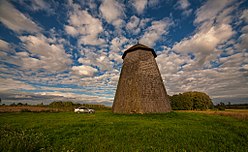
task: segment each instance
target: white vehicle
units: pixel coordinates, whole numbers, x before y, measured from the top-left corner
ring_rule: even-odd
[[[79,113],[95,113],[95,111],[96,110],[85,107],[77,107],[79,108],[75,108],[74,111],[74,112]]]

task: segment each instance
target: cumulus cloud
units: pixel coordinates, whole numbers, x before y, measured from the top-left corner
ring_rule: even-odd
[[[71,58],[70,60],[68,53],[67,55],[65,51],[63,45],[56,42],[56,39],[52,39],[48,38],[41,34],[36,36],[31,35],[27,36],[21,36],[19,37],[21,41],[22,41],[24,46],[30,53],[31,54],[24,52],[17,53],[17,57],[20,57],[21,61],[21,64],[24,69],[30,69],[35,70],[44,69],[50,72],[56,72],[66,70],[71,63]]]
[[[187,1],[189,0],[181,0],[179,1],[178,2],[178,7],[181,9],[187,9],[190,5],[191,4]]]
[[[111,47],[110,45],[111,52],[118,52],[122,50],[123,50],[123,45],[127,43],[128,41],[128,39],[126,37],[122,36],[120,37],[116,37],[111,40]]]
[[[113,0],[103,0],[102,5],[101,3],[99,10],[100,8],[100,12],[101,12],[103,17],[105,18],[108,23],[113,24],[116,28],[117,26],[117,28],[121,26],[123,22],[122,18],[124,15],[125,6],[121,3],[117,1]]]
[[[152,7],[156,6],[159,2],[159,0],[132,0],[131,2],[133,6],[137,12],[138,14],[142,14],[145,10],[147,7]]]
[[[75,27],[68,25],[65,26],[65,31],[70,35],[74,37],[75,37],[79,35],[79,32]]]
[[[133,6],[134,6],[136,10],[139,14],[143,13],[143,12],[147,5],[148,1],[149,0],[134,0]]]
[[[14,31],[18,33],[28,32],[29,33],[36,33],[42,30],[41,29],[35,22],[34,22],[23,14],[18,10],[9,2],[5,0],[1,0],[3,1],[0,1],[0,22],[2,22],[5,26]]]
[[[162,54],[158,55],[158,57],[156,59],[157,62],[162,75],[167,76],[169,76],[175,74],[180,70],[182,69],[181,65],[185,64],[190,62],[190,60],[188,56],[184,56],[176,54],[172,52],[165,52],[165,50]]]
[[[225,42],[235,33],[232,29],[230,25],[224,24],[219,25],[221,26],[214,26],[207,30],[200,31],[191,37],[185,39],[178,43],[173,46],[173,50],[179,51],[179,52],[183,53],[187,53],[194,52],[197,57],[198,63],[201,65],[208,61],[206,57],[212,53],[218,45]]]
[[[196,18],[194,22],[199,26],[196,31],[195,34],[189,37],[185,38],[178,43],[175,44],[172,49],[179,52],[184,53],[193,53],[196,57],[197,62],[191,66],[196,68],[205,65],[209,64],[210,60],[217,57],[219,53],[217,47],[221,44],[223,44],[229,40],[235,33],[235,32],[229,24],[231,16],[230,13],[236,8],[233,6],[228,7],[233,1],[226,1],[226,3],[221,2],[217,1],[208,1],[196,11]]]
[[[97,66],[100,70],[102,72],[108,70],[112,70],[113,65],[113,61],[112,63],[107,56],[108,55],[103,53],[101,54],[97,54],[92,52],[88,52],[86,57],[82,58],[80,58],[79,57],[78,62],[83,64],[86,65],[90,65]]]
[[[131,33],[135,35],[135,34],[139,34],[141,30],[139,26],[140,22],[140,19],[139,18],[135,16],[131,16],[130,20],[129,21],[126,26],[126,29],[131,32]]]
[[[69,13],[69,17],[68,21],[69,25],[65,25],[65,31],[70,35],[74,37],[78,37],[79,38],[78,43],[79,45],[83,44],[84,45],[100,45],[106,42],[103,40],[105,39],[99,38],[99,34],[104,31],[103,30],[103,29],[101,21],[97,18],[96,18],[89,14],[89,12],[85,10],[82,10],[80,6],[77,4],[73,4],[72,2],[72,8],[73,10]]]
[[[213,20],[217,15],[218,17],[218,13],[220,13],[223,9],[232,4],[235,0],[226,0],[218,1],[214,0],[210,0],[208,1],[201,7],[196,11],[196,18],[194,22],[195,23],[201,23],[201,22]]]
[[[90,66],[82,65],[80,66],[74,66],[72,67],[72,71],[76,74],[80,76],[94,76],[94,75],[98,70],[97,69]]]
[[[161,38],[161,36],[166,35],[168,32],[169,27],[174,23],[170,20],[171,19],[166,18],[158,21],[153,21],[151,22],[151,26],[146,29],[146,31],[139,41],[142,43],[147,45],[151,47],[155,44],[155,42]]]
[[[161,1],[155,0],[133,0],[128,2],[113,0],[104,0],[96,2],[91,0],[83,1],[77,1],[69,0],[66,6],[60,5],[62,10],[68,10],[52,17],[56,17],[56,21],[65,21],[63,31],[57,26],[47,31],[42,30],[37,24],[40,19],[32,21],[30,12],[46,12],[54,7],[55,1],[20,0],[16,2],[8,1],[1,1],[0,20],[2,24],[17,33],[0,39],[0,59],[3,64],[0,68],[0,84],[2,88],[0,92],[2,98],[3,92],[11,92],[7,99],[29,100],[34,103],[33,99],[40,102],[57,100],[97,102],[112,102],[119,77],[122,60],[121,55],[128,48],[137,43],[137,39],[156,50],[158,55],[156,59],[167,90],[170,95],[181,92],[196,90],[206,92],[213,98],[231,97],[235,98],[240,97],[248,98],[247,94],[248,78],[248,61],[247,46],[248,42],[247,9],[237,9],[242,2],[234,3],[238,0],[224,0],[220,2],[212,0],[202,2],[202,4],[189,19],[196,18],[193,22],[195,30],[191,34],[186,30],[187,36],[176,43],[171,43],[185,34],[173,35],[177,29],[184,28],[183,26],[174,25],[172,19],[165,18],[161,20],[161,16],[152,16],[145,13],[148,8],[156,6]],[[188,0],[178,0],[171,10],[173,15],[176,10],[185,15],[191,15],[193,4]],[[155,45],[159,40],[173,46],[167,46]],[[23,93],[22,91],[35,89],[37,93]],[[12,36],[19,38],[18,42],[10,41]],[[14,4],[25,7],[19,11]],[[132,9],[136,10],[136,15],[129,14]],[[45,23],[43,27],[50,28]],[[67,19],[62,18],[66,14]],[[41,21],[45,17],[41,15]],[[175,27],[172,31],[171,25]],[[28,12],[20,12],[22,10]]]
[[[208,1],[196,11],[196,18],[194,22],[197,27],[192,36],[186,37],[179,42],[173,45],[172,49],[165,47],[166,48],[156,59],[163,78],[168,92],[171,95],[176,93],[195,90],[206,92],[213,98],[218,99],[225,97],[230,97],[234,98],[241,97],[247,98],[246,92],[248,91],[247,84],[247,53],[243,49],[247,48],[246,29],[245,25],[241,30],[241,34],[239,38],[239,43],[235,43],[232,39],[236,33],[231,24],[234,17],[232,13],[237,7],[236,5],[231,5],[235,1],[225,1],[225,3],[217,1],[212,1]],[[223,52],[228,52],[228,56],[220,56]],[[244,18],[240,17],[241,20],[245,21]],[[234,47],[229,47],[233,45],[234,43]]]
[[[112,60],[113,60],[118,63],[122,63],[123,62],[122,57],[120,54],[112,52],[112,53],[109,54],[109,59]]]
[[[229,56],[230,57],[221,58],[220,61],[221,66],[219,68],[203,69],[196,69],[186,70],[187,65],[193,64],[197,61],[190,59],[187,55],[181,54],[180,55],[169,51],[164,51],[162,54],[158,55],[157,59],[156,59],[163,79],[167,90],[170,95],[177,93],[195,90],[202,91],[208,93],[212,98],[233,97],[241,97],[239,96],[247,97],[246,92],[248,91],[247,84],[248,84],[247,77],[245,77],[243,72],[240,70],[244,60],[245,60],[246,56],[241,53]],[[230,91],[232,92],[230,95]]]

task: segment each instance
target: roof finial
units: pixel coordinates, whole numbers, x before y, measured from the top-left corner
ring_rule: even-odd
[[[138,39],[137,44],[140,44]]]

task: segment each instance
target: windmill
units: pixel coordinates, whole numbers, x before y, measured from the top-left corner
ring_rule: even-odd
[[[160,72],[155,59],[157,56],[154,49],[148,47],[139,43],[136,44],[125,51],[122,57],[123,61],[123,64],[113,104],[112,109],[113,113],[162,113],[171,111],[171,108],[168,95],[167,95]]]

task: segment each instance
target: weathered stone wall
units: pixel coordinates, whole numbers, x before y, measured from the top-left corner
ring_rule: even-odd
[[[123,66],[121,72],[113,105],[112,109],[114,113],[156,113],[167,112],[171,110],[171,105],[170,107],[169,99],[167,94],[157,65],[153,55],[151,51],[138,50],[128,53],[124,59]]]

